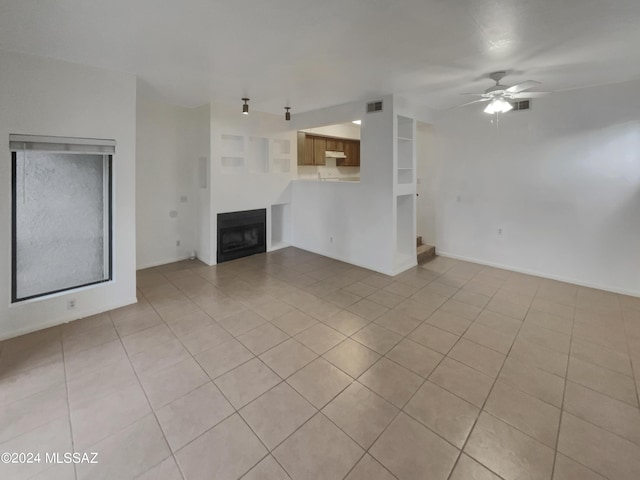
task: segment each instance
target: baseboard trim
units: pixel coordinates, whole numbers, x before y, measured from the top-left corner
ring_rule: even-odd
[[[511,271],[531,275],[581,286],[629,296],[640,297],[640,291],[628,290],[610,286],[589,282],[582,281],[574,278],[555,275],[542,272],[530,269],[516,267],[514,266],[492,262],[477,258],[460,255],[454,253],[437,250],[436,255],[449,258],[461,260]]]
[[[119,308],[134,304],[138,301],[136,297],[133,297],[123,302],[119,302],[112,304],[107,304],[99,307],[86,310],[77,313],[75,318],[71,319],[58,318],[50,320],[44,323],[39,325],[17,330],[7,333],[2,334],[0,337],[0,341],[2,341],[41,330],[72,322],[77,320],[95,315]]]
[[[136,266],[136,270],[141,270],[158,266],[160,266],[181,261],[191,258],[190,255],[186,255],[188,256],[184,256],[166,260],[145,264],[138,266]]]

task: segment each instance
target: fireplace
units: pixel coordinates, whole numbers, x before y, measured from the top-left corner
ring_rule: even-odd
[[[266,209],[252,210],[218,214],[217,217],[217,263],[221,263],[227,261],[259,253],[266,252]]]

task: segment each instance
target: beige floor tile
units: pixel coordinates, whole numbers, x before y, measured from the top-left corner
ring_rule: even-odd
[[[568,356],[521,339],[517,339],[514,343],[509,353],[509,357],[513,358],[526,365],[530,365],[561,377],[565,377],[567,372],[568,364]]]
[[[416,301],[426,306],[431,310],[435,310],[438,308],[449,299],[449,296],[442,295],[438,293],[422,290],[420,290],[411,296],[411,299]]]
[[[28,370],[35,367],[53,363],[60,363],[63,359],[62,346],[60,338],[54,339],[23,348],[4,348],[0,357],[0,376],[14,375],[22,371]]]
[[[501,298],[495,295],[486,306],[487,310],[511,317],[520,320],[524,320],[529,308],[529,304],[523,304],[517,301],[513,301],[507,298]]]
[[[379,354],[355,341],[350,339],[347,339],[323,355],[324,358],[354,378],[358,377],[363,373],[375,362],[380,358]]]
[[[453,467],[459,451],[422,425],[401,412],[371,448],[369,453],[394,474],[398,478],[404,480],[422,479],[443,480],[447,479]]]
[[[163,323],[156,326],[131,334],[122,338],[122,342],[128,354],[131,356],[157,346],[168,342],[176,338],[173,333],[166,324]]]
[[[372,322],[371,324],[359,331],[350,338],[383,355],[396,345],[402,338],[402,336],[387,329],[379,326]]]
[[[330,480],[344,478],[365,452],[352,440],[335,426],[323,414],[319,413],[309,421],[273,451],[273,455],[284,468],[293,480],[304,480],[313,478],[315,480]]]
[[[367,299],[374,302],[379,304],[387,308],[392,308],[401,302],[406,298],[404,295],[400,295],[392,292],[385,289],[381,289],[368,296]]]
[[[263,353],[260,357],[265,363],[283,379],[288,377],[315,359],[318,355],[298,341],[294,339],[290,339]]]
[[[290,478],[282,468],[270,454],[262,460],[243,477],[242,480],[290,480]]]
[[[170,456],[140,476],[135,478],[137,480],[182,480],[182,476],[173,456]]]
[[[509,384],[537,398],[560,408],[562,404],[562,399],[564,387],[564,379],[555,375],[523,363],[508,357],[499,376],[499,380]]]
[[[345,339],[345,335],[323,324],[318,324],[296,335],[295,339],[317,354],[322,355]]]
[[[570,336],[554,331],[529,324],[524,324],[518,335],[518,338],[540,346],[557,352],[563,354],[569,354],[570,342]]]
[[[141,386],[136,382],[123,387],[107,395],[91,399],[78,405],[70,410],[74,444],[79,450],[84,450],[89,446],[98,442],[151,413],[151,409]]]
[[[556,457],[553,480],[606,480],[605,478],[573,460],[559,453],[558,453]]]
[[[176,335],[180,338],[185,336],[205,329],[215,324],[215,322],[208,315],[201,311],[189,312],[175,321],[168,323],[169,326]]]
[[[462,335],[471,324],[472,320],[466,318],[443,310],[438,310],[426,319],[425,322],[431,325],[458,336]]]
[[[191,441],[235,412],[233,408],[213,383],[209,382],[183,396],[163,407],[156,412],[158,420],[163,430],[171,449],[175,452]]]
[[[422,378],[401,366],[383,357],[359,378],[360,382],[399,408],[403,406],[415,392],[423,382]]]
[[[293,310],[273,320],[272,323],[277,327],[289,335],[293,336],[316,324],[318,322],[314,318],[298,310]]]
[[[569,368],[567,378],[572,381],[617,399],[634,406],[638,405],[634,379],[629,377],[577,359],[572,357],[569,362]]]
[[[61,417],[68,417],[67,390],[63,383],[20,400],[0,406],[0,444]]]
[[[483,409],[498,418],[530,436],[549,447],[555,449],[560,419],[560,409],[553,406],[506,384],[498,381],[495,385]]]
[[[463,337],[474,342],[492,349],[504,354],[508,353],[512,345],[515,338],[515,333],[505,333],[486,326],[480,323],[476,322],[468,328]]]
[[[484,308],[490,301],[490,297],[478,293],[474,293],[466,290],[460,290],[451,298],[456,301],[457,301],[480,308]]]
[[[42,472],[29,479],[31,480],[76,480],[75,469],[74,464],[56,464],[51,466]]]
[[[263,303],[258,307],[253,307],[261,316],[270,321],[271,321],[293,310],[294,307],[286,303],[276,299],[272,301],[267,303]]]
[[[548,480],[551,476],[554,459],[554,451],[489,414],[482,412],[472,432],[465,449],[466,453],[505,479],[540,480]]]
[[[474,320],[482,310],[482,308],[452,299],[451,299],[446,302],[440,307],[439,311],[445,312],[462,317],[469,320]]]
[[[242,311],[217,319],[218,324],[234,336],[239,336],[265,323],[267,320],[252,310],[242,310]]]
[[[349,306],[346,310],[351,312],[365,319],[365,320],[372,321],[379,317],[389,310],[388,308],[367,299],[363,299]]]
[[[130,356],[130,360],[134,368],[139,374],[146,371],[156,371],[170,366],[190,358],[190,354],[184,347],[180,341],[174,338],[168,342],[149,349],[134,355]]]
[[[359,383],[354,382],[327,405],[323,408],[323,413],[361,446],[367,450],[387,425],[392,421],[398,411],[398,409],[388,402]]]
[[[488,395],[494,380],[490,377],[461,363],[451,359],[445,358],[429,377],[430,381],[455,394],[477,407],[482,407]]]
[[[343,310],[325,320],[324,323],[332,328],[345,335],[350,336],[370,323],[368,321],[352,313],[345,310]]]
[[[16,463],[2,464],[0,471],[3,479],[18,480],[30,479],[36,475],[46,470],[50,470],[51,464],[45,464],[44,457],[46,452],[68,452],[73,451],[69,422],[68,417],[63,417],[31,430],[24,434],[0,444],[0,451],[13,453],[28,452],[40,452],[42,461],[38,463]],[[42,479],[47,477],[44,473]]]
[[[238,366],[255,357],[252,353],[239,342],[229,336],[229,340],[214,347],[195,355],[195,359],[205,371],[212,380]]]
[[[421,322],[414,318],[399,311],[392,309],[387,312],[376,320],[375,323],[387,329],[403,336],[408,334],[418,326]]]
[[[424,321],[428,317],[436,310],[436,307],[426,305],[411,298],[410,298],[397,305],[394,309],[416,319],[420,321]]]
[[[266,455],[267,451],[259,440],[251,431],[238,414],[234,414],[187,445],[176,454],[176,458],[187,480],[209,480],[213,478],[221,480],[235,480],[243,475],[252,468]]]
[[[106,365],[67,382],[67,386],[69,402],[71,409],[89,400],[103,396],[122,388],[127,385],[138,382],[136,375],[130,363],[126,359],[111,363]]]
[[[482,465],[465,454],[462,454],[459,459],[451,475],[450,480],[501,480],[499,477]]]
[[[629,356],[625,353],[614,351],[600,345],[578,339],[574,339],[571,346],[571,356],[580,360],[632,377],[633,373]]]
[[[572,333],[573,321],[573,316],[567,318],[547,312],[538,311],[532,307],[525,318],[525,323],[529,325],[533,325],[550,330],[569,335]]]
[[[214,382],[217,386],[236,409],[239,409],[253,400],[279,383],[282,380],[262,362],[257,358],[254,359],[219,377]]]
[[[52,388],[65,382],[65,377],[64,366],[62,361],[58,361],[15,373],[11,372],[6,372],[0,375],[0,405],[11,403]]]
[[[169,456],[170,452],[160,428],[154,416],[148,415],[115,434],[92,446],[89,450],[99,453],[98,464],[78,464],[76,468],[78,480],[90,479],[95,480],[110,480],[116,478],[124,480],[132,479],[145,472]]]
[[[452,358],[456,360],[480,371],[491,377],[496,377],[498,374],[506,357],[500,353],[483,346],[462,338],[456,344],[448,353],[448,357]]]
[[[436,385],[427,381],[416,393],[405,407],[404,411],[415,419],[419,421],[432,430],[440,435],[459,448],[463,446],[479,414],[479,409],[467,402]]]
[[[383,288],[388,285],[389,285],[393,282],[393,278],[386,275],[375,273],[371,274],[371,275],[364,277],[361,281],[366,284],[371,285],[377,288]]]
[[[274,448],[316,413],[316,409],[287,384],[283,382],[244,407],[239,412],[255,433],[270,450]]]
[[[216,323],[202,330],[190,333],[180,338],[180,340],[193,356],[205,351],[219,346],[224,343],[232,341],[233,337],[224,329]]]
[[[325,300],[330,302],[336,305],[341,308],[346,308],[361,299],[361,297],[345,290],[338,290],[331,293],[324,297]]]
[[[458,340],[458,336],[432,326],[424,322],[407,337],[420,344],[445,355],[448,352]]]
[[[393,480],[396,478],[378,462],[368,454],[365,454],[362,458],[345,479],[346,480]]]
[[[63,338],[63,346],[65,354],[70,353],[76,353],[99,345],[117,339],[118,334],[112,323],[106,323],[104,325],[74,334]]]
[[[120,337],[123,337],[151,327],[164,324],[163,319],[153,310],[137,315],[125,317],[119,320],[115,319],[113,323]]]
[[[290,335],[288,335],[270,323],[266,323],[248,332],[237,337],[237,339],[255,355],[259,355],[288,339]]]
[[[479,324],[501,333],[508,335],[516,335],[522,326],[522,321],[512,317],[488,310],[483,310],[478,316],[475,321],[476,324]]]
[[[349,293],[351,293],[360,297],[366,297],[374,293],[379,288],[360,282],[356,282],[352,284],[347,286],[342,289]]]
[[[564,404],[564,410],[580,418],[621,436],[635,443],[640,445],[640,410],[620,401],[569,381],[566,386]]]
[[[436,367],[444,356],[409,339],[404,339],[399,343],[390,351],[385,356],[424,378],[426,378]]]
[[[383,288],[384,291],[400,296],[404,298],[407,298],[413,295],[425,285],[424,283],[420,283],[418,279],[416,284],[412,284],[405,282],[395,281],[384,287]]]
[[[565,412],[562,418],[558,443],[558,451],[586,466],[592,470],[606,477],[618,480],[631,480],[640,478],[640,450],[639,446]]]
[[[117,339],[77,353],[65,354],[65,371],[67,380],[70,380],[94,370],[112,363],[126,359],[127,355],[119,339]]]
[[[153,408],[156,410],[181,397],[192,390],[208,382],[209,378],[197,362],[194,359],[190,358],[161,370],[146,372],[140,375],[140,381],[144,389]]]
[[[287,382],[317,408],[319,409],[323,407],[352,382],[352,378],[322,358],[318,358],[302,369],[290,377]]]

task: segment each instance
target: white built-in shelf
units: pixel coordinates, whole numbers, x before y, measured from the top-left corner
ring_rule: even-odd
[[[400,141],[407,141],[409,142],[413,140],[413,138],[407,137],[403,137],[399,136],[396,138]]]
[[[415,195],[415,187],[413,183],[408,183],[404,184],[400,184],[396,186],[396,196],[406,196]]]
[[[272,139],[272,156],[277,157],[281,157],[290,156],[291,152],[291,144],[290,140],[286,139]]]
[[[244,171],[244,157],[221,156],[221,169],[223,173],[227,173],[234,174],[240,173]]]
[[[268,167],[269,151],[269,141],[267,138],[259,137],[249,137],[248,146],[248,159],[249,173],[268,173],[269,169]]]
[[[223,156],[244,156],[245,147],[244,144],[244,136],[240,135],[228,134],[221,134],[221,150]]]

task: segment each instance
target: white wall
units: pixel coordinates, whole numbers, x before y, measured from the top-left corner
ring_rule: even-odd
[[[505,114],[496,127],[480,107],[468,107],[450,111],[435,124],[443,143],[442,173],[440,180],[437,244],[440,253],[619,292],[640,295],[640,81],[623,84],[588,88],[554,94],[534,101],[532,110]]]
[[[7,338],[135,302],[135,182],[136,80],[132,74],[110,71],[39,57],[0,51],[0,158],[0,244],[0,339]],[[114,139],[117,143],[113,164],[114,213],[113,224],[113,273],[114,281],[40,299],[10,305],[11,279],[11,160],[8,143],[9,133]],[[75,310],[67,310],[67,301],[73,298],[76,302]]]
[[[337,124],[305,129],[303,131],[314,134],[331,136],[343,138],[355,139],[360,140],[360,125],[354,124],[351,122],[347,123]]]
[[[193,109],[173,106],[157,102],[139,95],[137,101],[136,186],[137,248],[137,269],[145,268],[188,258],[196,248],[196,232],[197,200],[196,177],[197,158],[191,137],[193,126]]]
[[[393,97],[384,97],[386,110],[365,116],[365,102],[358,102],[294,115],[292,122],[297,129],[301,130],[317,126],[347,122],[356,119],[362,119],[361,140],[361,183],[308,181],[302,180],[293,182],[292,194],[293,216],[293,242],[295,246],[384,273],[393,273],[395,248],[394,242],[393,201]]]

